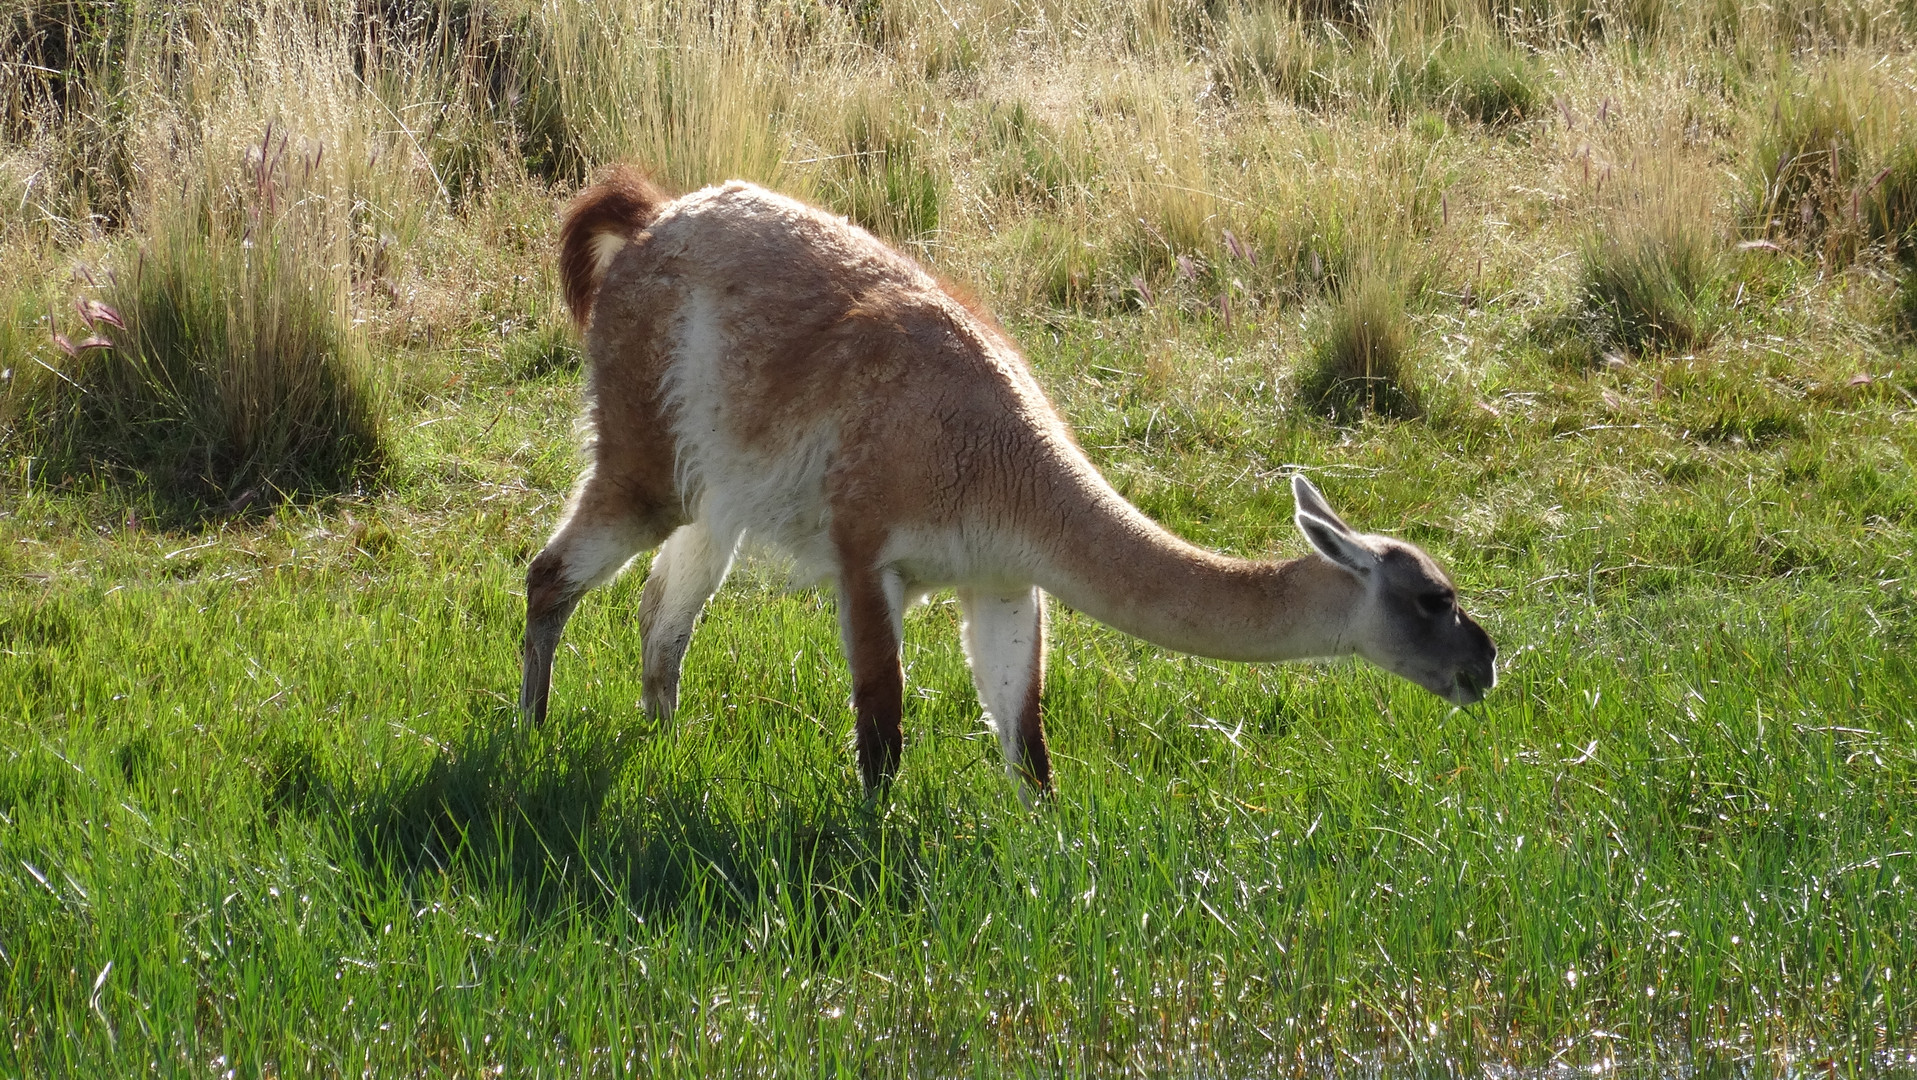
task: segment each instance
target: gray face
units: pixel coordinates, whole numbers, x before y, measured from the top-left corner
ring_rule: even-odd
[[[1322,557],[1351,574],[1363,587],[1363,597],[1353,615],[1350,630],[1353,649],[1366,659],[1460,706],[1478,702],[1496,683],[1496,648],[1483,628],[1458,606],[1455,588],[1431,558],[1411,544],[1387,537],[1357,533],[1332,511],[1316,488],[1300,475],[1293,480],[1297,527]]]
[[[1495,684],[1496,647],[1484,629],[1458,605],[1455,588],[1430,559],[1412,546],[1383,538],[1369,538],[1381,548],[1373,576],[1371,632],[1361,651],[1372,661],[1456,704],[1467,705],[1480,701]]]

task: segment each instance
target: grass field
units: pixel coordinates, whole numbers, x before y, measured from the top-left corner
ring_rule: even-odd
[[[631,2],[120,5],[13,0],[0,114],[0,841],[0,1076],[669,1075],[1917,1075],[1917,140],[1917,11],[1890,3],[1348,4],[703,4],[693,13]],[[1248,667],[1169,655],[1058,609],[1046,701],[1059,795],[1029,812],[1005,778],[964,669],[949,597],[907,617],[907,756],[888,799],[861,797],[831,594],[787,588],[775,559],[736,572],[693,640],[679,719],[659,726],[639,709],[638,566],[584,603],[561,648],[551,720],[533,731],[515,717],[524,575],[577,471],[578,354],[554,295],[554,211],[595,165],[641,159],[679,189],[742,174],[821,201],[906,246],[997,309],[1094,460],[1143,509],[1192,540],[1235,553],[1297,555],[1287,477],[1303,469],[1356,526],[1411,538],[1443,561],[1501,649],[1500,686],[1468,711],[1357,663]]]

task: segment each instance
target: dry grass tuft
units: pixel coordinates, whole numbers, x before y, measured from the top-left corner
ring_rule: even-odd
[[[1767,117],[1761,122],[1754,146],[1744,214],[1748,232],[1792,245],[1836,268],[1850,264],[1874,243],[1892,249],[1909,246],[1917,231],[1917,142],[1906,121],[1917,95],[1875,72],[1849,63],[1830,66],[1817,79],[1788,74],[1780,79]]]
[[[1405,310],[1405,286],[1396,275],[1376,271],[1364,273],[1341,289],[1322,318],[1315,343],[1298,376],[1297,389],[1301,401],[1311,411],[1342,425],[1370,415],[1404,419],[1418,415],[1422,408],[1411,360],[1411,329]]]
[[[1715,330],[1714,300],[1721,273],[1715,248],[1697,230],[1671,220],[1652,222],[1619,219],[1610,227],[1589,236],[1582,250],[1579,301],[1585,314],[1592,322],[1598,341],[1636,354],[1700,348]]]
[[[1721,324],[1721,295],[1726,276],[1721,240],[1714,223],[1713,191],[1695,163],[1667,157],[1627,172],[1620,193],[1581,240],[1575,304],[1595,346],[1636,355],[1698,349],[1707,345]]]
[[[189,512],[232,510],[275,502],[283,495],[346,490],[372,474],[383,455],[382,395],[367,373],[361,347],[344,315],[337,279],[294,215],[284,211],[286,171],[299,169],[279,156],[261,165],[260,187],[238,208],[220,207],[204,191],[149,211],[152,228],[126,267],[108,277],[103,301],[81,301],[81,317],[89,319],[96,348],[82,342],[55,377],[46,377],[19,400],[22,432],[39,455],[67,475],[125,468],[143,477],[164,500]]]

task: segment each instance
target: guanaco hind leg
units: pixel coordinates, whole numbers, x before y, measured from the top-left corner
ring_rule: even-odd
[[[643,700],[648,714],[661,719],[670,719],[676,711],[682,662],[701,610],[724,581],[734,556],[733,546],[719,546],[705,524],[697,521],[676,529],[656,555],[641,594],[639,614],[643,653]]]
[[[672,521],[657,508],[636,506],[628,494],[588,478],[559,529],[530,565],[527,574],[527,622],[522,661],[521,714],[542,723],[548,707],[553,659],[565,625],[584,592],[611,579],[634,555],[659,543],[671,529]]]
[[[961,636],[974,683],[989,722],[997,732],[1009,775],[1024,782],[1026,798],[1050,790],[1050,762],[1042,728],[1041,695],[1043,682],[1046,620],[1043,594],[1036,587],[1004,595],[961,589],[959,598],[964,618]]]

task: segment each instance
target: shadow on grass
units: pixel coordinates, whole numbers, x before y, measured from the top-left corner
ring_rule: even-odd
[[[347,823],[353,849],[375,879],[417,889],[425,878],[454,878],[465,888],[505,894],[535,919],[581,909],[616,918],[618,912],[651,920],[686,913],[698,922],[742,925],[767,907],[812,930],[812,947],[824,951],[866,909],[915,907],[925,875],[926,830],[947,831],[947,812],[864,801],[839,775],[801,777],[799,791],[745,778],[701,775],[696,764],[652,744],[659,736],[646,729],[597,728],[588,720],[533,730],[507,714],[476,715],[459,745],[447,745],[427,765],[361,786],[328,787],[322,762],[296,747],[271,754],[269,799],[279,812],[337,815]]]

